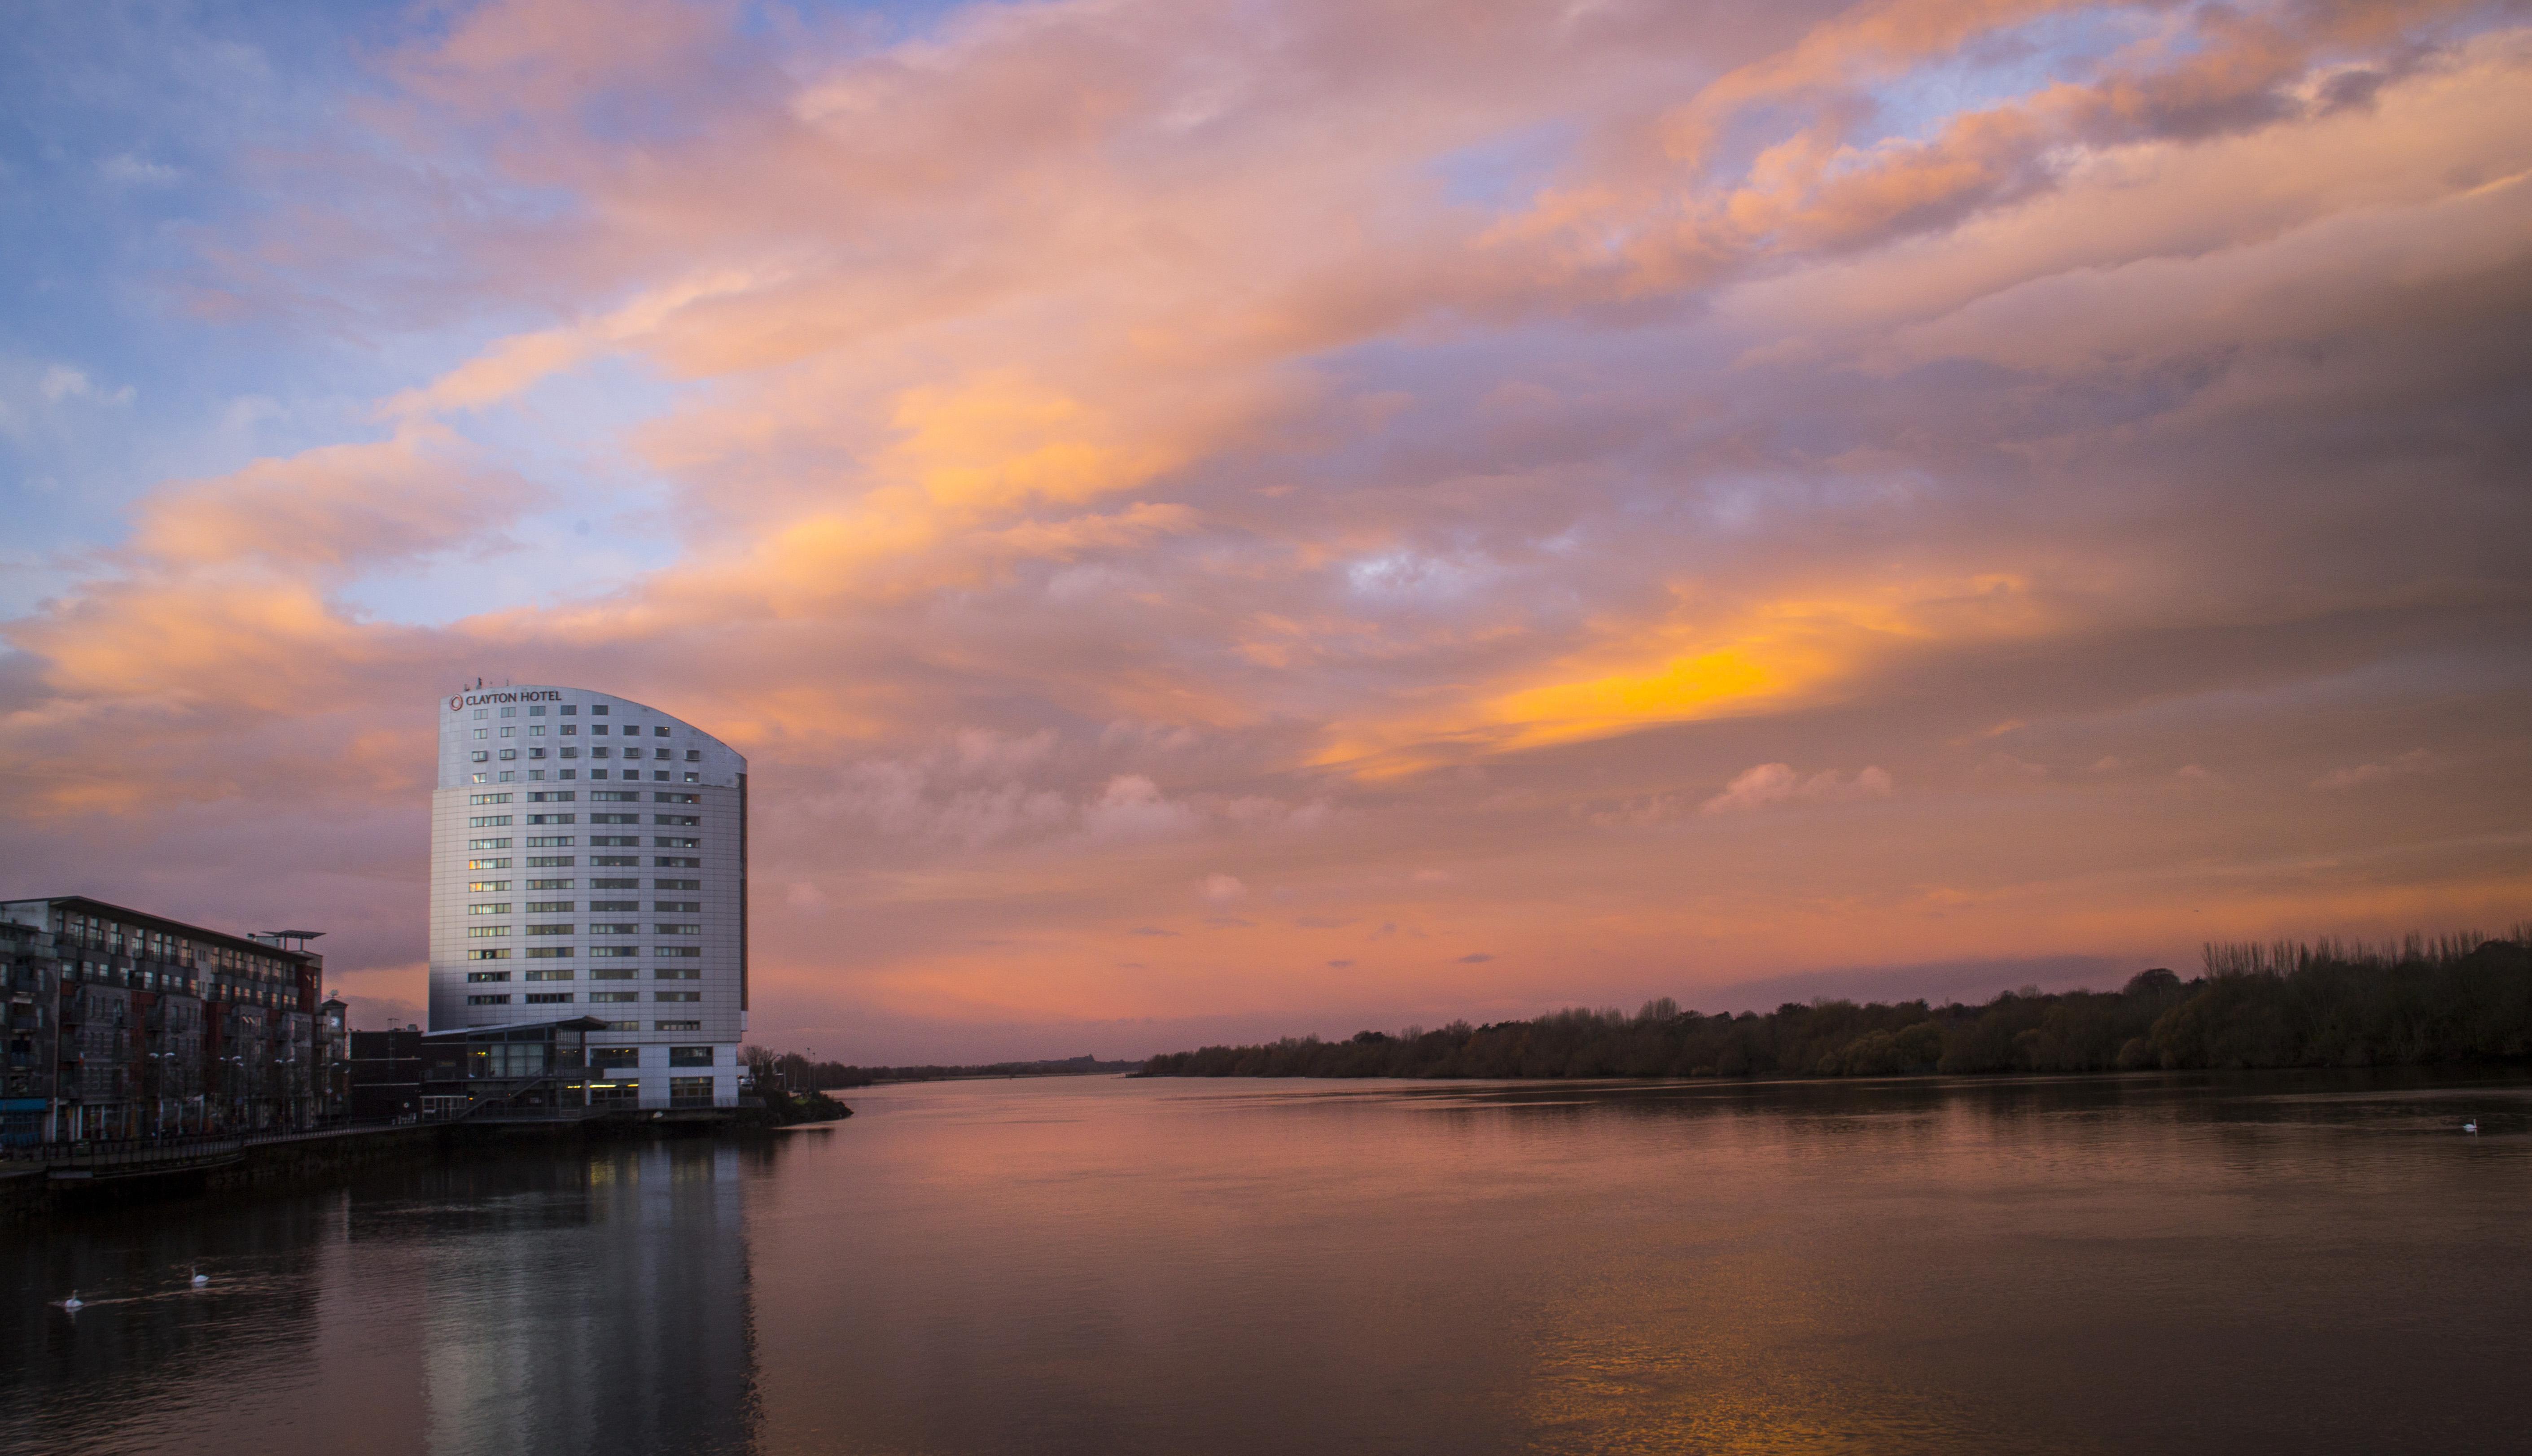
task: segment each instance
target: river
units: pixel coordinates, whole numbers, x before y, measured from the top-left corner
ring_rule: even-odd
[[[2497,1451],[2521,1448],[2532,1404],[2532,1085],[2524,1080],[2279,1075],[1681,1086],[1052,1080],[862,1089],[851,1121],[741,1146],[683,1141],[432,1163],[306,1194],[148,1207],[0,1234],[0,1451],[12,1453],[903,1453]],[[75,1286],[88,1306],[73,1316],[49,1306]]]

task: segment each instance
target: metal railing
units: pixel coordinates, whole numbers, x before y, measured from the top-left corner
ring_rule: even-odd
[[[22,1145],[0,1148],[0,1161],[48,1167],[129,1166],[158,1161],[179,1162],[228,1154],[250,1147],[353,1136],[417,1125],[418,1119],[408,1118],[342,1120],[308,1129],[267,1129],[236,1132]]]

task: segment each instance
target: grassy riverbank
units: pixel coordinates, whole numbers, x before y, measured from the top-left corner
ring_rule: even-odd
[[[2208,946],[2203,974],[2186,981],[2169,969],[2147,970],[2116,991],[2007,992],[1982,1005],[1821,1001],[1784,1004],[1772,1012],[1701,1015],[1663,998],[1635,1012],[1575,1008],[1527,1020],[1389,1034],[1365,1031],[1343,1042],[1303,1037],[1248,1046],[1217,1046],[1154,1056],[1141,1076],[1530,1078],[1841,1076],[2182,1069],[2399,1066],[2532,1061],[2532,924],[2503,939],[2461,934],[2371,948],[2331,942]]]

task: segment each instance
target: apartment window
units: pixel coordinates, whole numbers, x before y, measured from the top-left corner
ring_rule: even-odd
[[[604,716],[608,714],[610,709],[608,704],[593,704],[590,709],[592,716]]]
[[[467,931],[468,938],[507,938],[510,926],[504,925],[486,925],[468,926]]]
[[[470,805],[478,806],[507,804],[512,801],[512,795],[508,793],[489,793],[470,795]]]
[[[664,726],[655,726],[653,732],[656,737],[664,738],[669,736],[670,730]]]
[[[565,759],[572,759],[579,757],[579,750],[572,746],[563,746],[559,751],[559,756]]]
[[[577,769],[565,768],[558,771],[556,776],[558,780],[569,781],[577,777]],[[566,750],[565,756],[570,756],[570,751]]]
[[[468,951],[468,959],[480,961],[490,960],[504,960],[510,958],[510,951],[504,947],[500,949],[476,949]]]
[[[574,928],[571,924],[531,924],[526,928],[526,933],[531,936],[571,935]]]
[[[655,991],[653,995],[656,1002],[673,1002],[688,1003],[699,1002],[701,998],[700,991]]]
[[[631,958],[639,955],[639,946],[595,946],[588,954],[595,959],[619,958]]]
[[[511,913],[511,904],[507,902],[476,904],[468,906],[468,914],[476,916],[506,915]]]
[[[682,781],[689,783],[697,783],[701,780],[699,773],[692,771],[687,771],[682,776]]]
[[[526,903],[528,914],[552,913],[571,913],[574,908],[574,901],[534,901]]]
[[[602,723],[591,724],[591,735],[596,736],[605,736],[609,731],[609,725]]]
[[[658,878],[653,881],[653,885],[656,890],[676,890],[695,891],[700,890],[700,880],[685,878]]]
[[[693,914],[700,913],[701,905],[699,901],[654,901],[654,912]]]
[[[510,973],[504,972],[477,972],[468,974],[467,980],[471,983],[505,982],[510,980]]]
[[[529,981],[566,981],[574,980],[576,973],[568,968],[525,971],[522,979]],[[532,959],[538,952],[531,951]],[[568,951],[561,952],[567,955]]]
[[[638,901],[612,900],[593,900],[590,904],[591,913],[631,912],[638,912],[640,906]]]
[[[703,928],[700,923],[664,923],[655,924],[653,933],[663,935],[701,935]]]
[[[525,995],[524,999],[527,1004],[547,1004],[569,1003],[575,1001],[575,994],[571,992],[530,992]]]
[[[671,773],[667,770],[657,770],[653,776],[656,781],[665,782],[671,779]]]
[[[497,869],[509,869],[513,862],[508,858],[469,859],[466,867],[469,870]]]
[[[603,780],[608,777],[608,770],[602,768],[596,768],[591,771],[591,779]]]
[[[701,1030],[700,1020],[662,1020],[654,1023],[654,1030],[661,1032],[696,1032]]]
[[[529,879],[526,886],[529,890],[569,890],[575,888],[575,880],[567,878]]]
[[[594,759],[603,759],[610,756],[610,750],[604,746],[593,746],[590,750],[590,756]]]
[[[468,995],[467,1004],[471,1006],[492,1006],[509,1004],[511,999],[508,994],[489,994],[485,995]]]
[[[701,840],[696,836],[654,836],[654,848],[666,848],[687,849],[700,848]]]
[[[511,887],[511,880],[481,880],[468,882],[468,893],[489,893],[507,892]]]
[[[638,1002],[641,994],[637,991],[593,991],[589,999],[594,1003],[623,1003]]]
[[[532,947],[527,949],[525,954],[527,959],[568,959],[574,955],[573,947]],[[569,979],[569,973],[558,973],[558,979]]]
[[[469,827],[474,828],[496,827],[511,825],[513,816],[509,814],[485,814],[471,816]]]
[[[590,1047],[587,1054],[589,1068],[593,1070],[606,1070],[622,1068],[639,1068],[639,1046],[619,1046],[615,1047]]]
[[[691,980],[700,979],[700,970],[695,968],[675,969],[663,969],[655,970],[654,979],[667,980]]]
[[[687,750],[685,754],[685,761],[692,762],[699,762],[701,757],[700,750]]]
[[[710,1045],[696,1046],[671,1046],[669,1050],[668,1065],[673,1068],[688,1067],[709,1067],[714,1065],[714,1048]]]
[[[591,924],[591,933],[596,934],[620,934],[627,935],[640,933],[638,924],[628,923],[600,923]]]
[[[470,851],[503,849],[511,848],[511,838],[501,837],[499,838],[481,838],[468,840],[467,847]]]

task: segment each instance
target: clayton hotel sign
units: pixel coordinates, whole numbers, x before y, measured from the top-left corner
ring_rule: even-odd
[[[453,711],[468,706],[495,703],[509,703],[562,700],[560,691],[551,690],[508,691],[504,690],[453,695],[448,701],[448,707]]]

